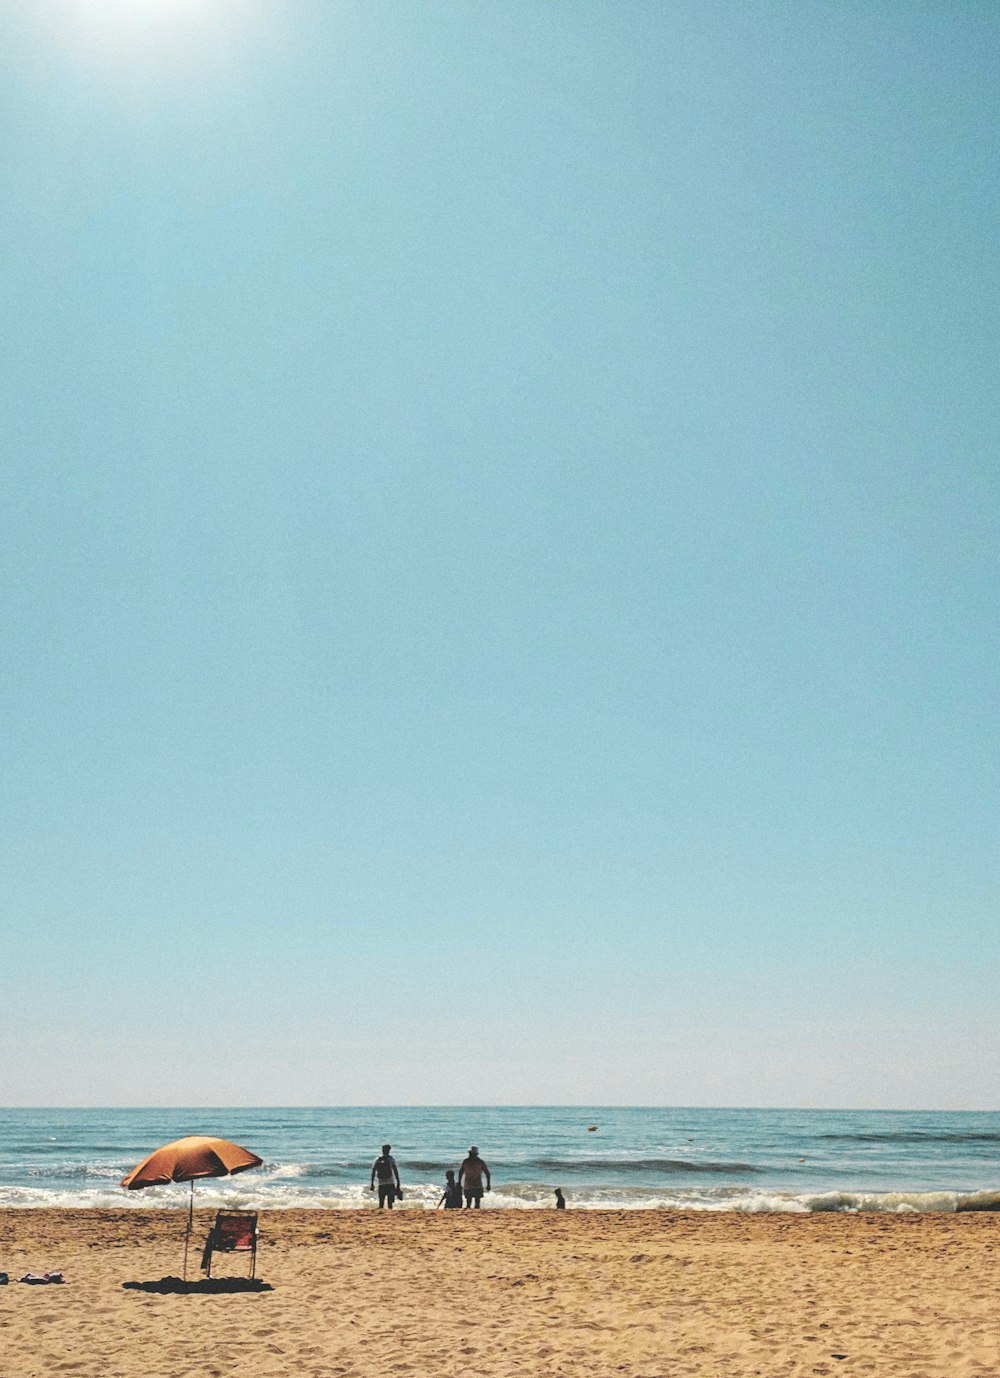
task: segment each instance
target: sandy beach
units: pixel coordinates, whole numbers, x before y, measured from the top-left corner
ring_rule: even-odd
[[[0,1266],[13,1280],[0,1290],[0,1378],[38,1378],[55,1373],[112,1377],[269,1374],[278,1375],[623,1375],[630,1378],[712,1374],[739,1378],[861,1373],[910,1378],[1000,1373],[1000,1252],[995,1215],[766,1215],[524,1211],[465,1213],[338,1211],[272,1212],[262,1218],[258,1276],[274,1289],[250,1294],[158,1294],[122,1286],[180,1273],[184,1218],[171,1211],[10,1210],[0,1213]],[[34,1287],[13,1282],[21,1273],[64,1269],[66,1284]],[[216,1272],[236,1276],[244,1260],[221,1258]],[[196,1213],[196,1238],[201,1242],[213,1215]]]

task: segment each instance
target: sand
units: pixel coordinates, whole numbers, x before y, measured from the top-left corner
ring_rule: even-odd
[[[406,1211],[271,1212],[262,1216],[258,1275],[274,1289],[254,1294],[150,1294],[121,1285],[180,1272],[184,1216],[165,1211],[0,1211],[0,1269],[11,1274],[64,1269],[65,1285],[0,1287],[0,1378],[51,1378],[52,1374],[132,1378],[247,1375],[441,1375],[594,1375],[629,1378],[706,1375],[716,1378],[780,1378],[784,1375],[873,1374],[881,1378],[1000,1375],[1000,1220],[991,1215],[760,1215],[487,1210],[477,1213]],[[230,1255],[216,1271],[238,1275],[244,1259]],[[212,1216],[196,1213],[197,1238],[202,1240]]]

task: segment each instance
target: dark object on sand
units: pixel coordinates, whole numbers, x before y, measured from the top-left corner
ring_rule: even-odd
[[[274,1290],[272,1285],[255,1278],[219,1278],[188,1281],[172,1275],[158,1280],[123,1282],[122,1288],[152,1293],[200,1294],[252,1293]]]
[[[54,1284],[61,1284],[65,1282],[65,1278],[63,1272],[59,1271],[54,1271],[41,1274],[27,1273],[18,1280],[22,1283],[34,1285]],[[7,1280],[6,1274],[3,1281]]]
[[[566,1202],[561,1188],[555,1188],[555,1209],[566,1209]]]

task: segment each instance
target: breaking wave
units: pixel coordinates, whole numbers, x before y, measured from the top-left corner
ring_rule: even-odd
[[[634,1173],[687,1174],[691,1173],[729,1175],[744,1175],[761,1173],[763,1168],[744,1162],[692,1160],[661,1158],[649,1158],[629,1159],[604,1157],[600,1158],[580,1159],[539,1158],[530,1165],[546,1171],[562,1172],[611,1170],[615,1172]]]
[[[967,1132],[908,1130],[896,1131],[849,1133],[823,1133],[816,1137],[823,1141],[896,1144],[1000,1144],[1000,1132],[986,1131],[971,1131]]]
[[[565,1189],[571,1209],[622,1211],[644,1210],[759,1213],[778,1212],[811,1213],[918,1213],[1000,1212],[1000,1191],[852,1192],[791,1193],[741,1186],[664,1190],[653,1187],[591,1186]],[[279,1170],[267,1182],[248,1178],[204,1179],[195,1186],[195,1203],[201,1209],[255,1209],[259,1210],[324,1209],[377,1209],[375,1199],[363,1184],[313,1186]],[[0,1207],[28,1208],[161,1209],[187,1210],[188,1188],[184,1183],[131,1193],[109,1183],[103,1186],[69,1187],[0,1186]],[[553,1188],[534,1182],[514,1183],[500,1185],[485,1197],[485,1208],[537,1209],[553,1205]],[[439,1183],[404,1183],[404,1198],[397,1209],[435,1209],[442,1193]]]

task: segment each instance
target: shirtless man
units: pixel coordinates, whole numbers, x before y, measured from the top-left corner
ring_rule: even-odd
[[[375,1161],[372,1167],[370,1189],[374,1190],[376,1174],[378,1178],[379,1209],[386,1207],[392,1209],[396,1196],[401,1194],[400,1180],[396,1161],[391,1155],[391,1144],[382,1144],[382,1154]]]
[[[491,1180],[488,1165],[480,1158],[478,1147],[473,1145],[460,1167],[458,1179],[459,1186],[463,1187],[465,1198],[465,1208],[480,1208],[483,1194],[483,1177],[485,1177],[485,1191],[491,1191]]]

